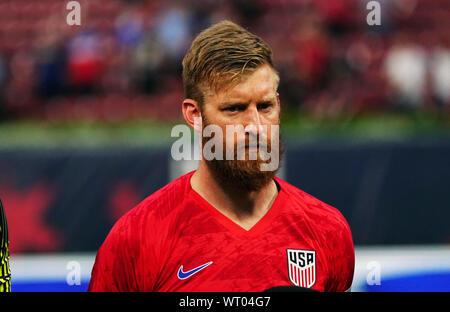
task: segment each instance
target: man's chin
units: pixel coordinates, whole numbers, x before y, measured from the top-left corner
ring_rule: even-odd
[[[272,180],[276,173],[276,171],[263,171],[260,169],[263,162],[258,160],[212,160],[206,162],[213,174],[219,181],[223,185],[229,188],[250,192],[259,190],[266,186]]]

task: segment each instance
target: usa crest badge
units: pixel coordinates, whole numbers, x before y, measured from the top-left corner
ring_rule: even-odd
[[[316,251],[311,250],[287,249],[288,270],[289,274],[290,281],[295,285],[301,287],[310,288],[315,284],[316,280]]]

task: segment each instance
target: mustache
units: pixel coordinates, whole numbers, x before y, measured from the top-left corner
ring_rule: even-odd
[[[230,139],[224,138],[222,142],[222,149],[224,157],[227,157],[224,155],[234,155],[234,159],[241,160],[239,156],[255,153],[259,155],[261,154],[270,154],[273,150],[272,146],[279,147],[281,142],[281,136],[273,137],[269,138],[267,134],[263,133],[247,133],[243,136],[231,137]],[[211,139],[208,137],[203,137],[202,140],[203,144],[205,144]]]
[[[234,153],[236,154],[249,152],[247,151],[251,149],[253,150],[256,149],[259,151],[263,151],[270,152],[271,148],[271,144],[270,143],[268,144],[264,143],[262,144],[258,143],[240,142],[235,142],[234,147]]]
[[[249,134],[243,141],[239,141],[234,143],[234,146],[238,148],[239,149],[252,148],[256,148],[268,151],[268,148],[271,148],[272,144],[271,140],[268,139],[266,135],[262,136],[257,134]]]

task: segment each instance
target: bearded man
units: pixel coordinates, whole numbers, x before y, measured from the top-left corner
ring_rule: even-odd
[[[262,39],[230,21],[224,21],[209,27],[195,38],[183,61],[183,79],[185,94],[182,109],[185,122],[202,135],[208,127],[215,126],[214,139],[223,140],[206,156],[204,148],[198,169],[173,181],[147,198],[127,213],[116,223],[98,252],[92,274],[89,291],[226,291],[259,291],[288,286],[324,291],[348,291],[351,286],[354,268],[354,249],[349,225],[338,210],[324,203],[275,176],[278,169],[282,150],[278,127],[280,122],[280,100],[277,92],[279,77],[273,65],[271,48]],[[201,141],[205,147],[211,138],[203,135]]]

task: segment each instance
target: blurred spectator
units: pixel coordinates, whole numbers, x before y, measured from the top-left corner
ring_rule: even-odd
[[[432,54],[430,63],[431,85],[433,98],[438,110],[447,110],[450,106],[450,38],[447,34],[447,38],[442,38],[440,45],[435,48]]]
[[[291,89],[291,92],[295,91],[296,95],[289,93],[291,100],[296,100],[298,105],[307,101],[307,97],[312,95],[324,88],[327,84],[329,76],[331,49],[329,37],[324,27],[320,16],[315,11],[307,11],[298,18],[298,25],[295,31],[292,42],[293,52],[293,58],[288,70],[292,71],[296,77],[288,77],[289,85],[282,87],[286,89]]]
[[[62,94],[65,88],[66,66],[66,54],[65,47],[55,42],[50,43],[52,44],[44,43],[36,49],[36,64],[37,92],[40,97],[48,98]]]
[[[6,119],[6,109],[4,99],[4,89],[6,84],[7,74],[7,64],[2,54],[0,52],[0,121]]]
[[[11,116],[33,116],[38,110],[25,111],[23,107],[40,107],[40,98],[45,103],[77,102],[86,100],[79,94],[94,93],[90,103],[96,103],[95,98],[120,93],[133,103],[141,103],[133,100],[150,96],[155,103],[162,103],[166,94],[182,88],[181,75],[181,60],[193,36],[211,24],[226,19],[235,21],[268,41],[273,48],[275,65],[281,76],[279,89],[283,105],[292,108],[304,107],[314,114],[327,116],[344,112],[355,112],[355,107],[385,109],[392,105],[397,108],[422,109],[430,94],[439,109],[449,107],[449,42],[442,41],[439,47],[427,54],[423,50],[433,46],[437,36],[445,27],[440,25],[447,15],[443,2],[408,0],[377,0],[381,8],[381,26],[369,26],[366,21],[368,0],[279,0],[198,0],[188,4],[179,0],[100,0],[94,1],[80,0],[82,12],[81,26],[67,26],[61,12],[66,10],[63,4],[41,2],[27,6],[12,3],[0,11],[0,52],[5,56],[3,68],[7,68],[8,80],[4,79],[0,58],[0,110],[4,105]],[[161,105],[155,105],[155,111],[166,115],[169,110]],[[70,93],[78,98],[64,101],[63,97]],[[392,101],[386,100],[388,90]],[[46,100],[56,96],[55,102]]]
[[[130,61],[134,59],[132,55],[134,49],[121,48],[113,33],[104,35],[102,38],[100,49],[102,53],[104,64],[104,69],[101,82],[101,88],[104,93],[125,93],[131,90],[132,88],[131,84],[132,70],[129,65]]]
[[[160,41],[161,47],[171,63],[174,62],[179,66],[178,62],[182,59],[190,42],[191,35],[190,22],[190,11],[179,1],[171,1],[173,2],[168,2],[166,7],[160,14],[156,23],[156,30],[157,36]]]
[[[373,40],[369,42],[369,38],[360,38],[362,39],[350,43],[345,55],[346,61],[349,67],[355,72],[362,73],[367,70],[371,62],[373,45],[369,47],[368,43],[373,44]]]
[[[9,64],[9,70],[10,76],[8,80],[7,89],[5,93],[6,99],[8,102],[8,110],[21,112],[20,111],[30,108],[34,104],[32,91],[35,84],[35,60],[32,53],[30,51],[18,50],[12,57]]]
[[[61,27],[60,19],[58,15],[51,15],[48,19],[39,21],[35,26],[41,30],[36,38],[32,43],[34,60],[35,87],[35,91],[38,97],[46,99],[64,94],[66,86],[66,68],[67,64],[66,45],[65,41],[67,37],[63,27]]]
[[[415,44],[407,33],[399,32],[395,36],[393,45],[387,53],[384,65],[385,74],[391,89],[394,104],[398,109],[414,110],[419,108],[424,102],[427,68],[427,60],[426,55],[421,46]]]
[[[157,91],[160,86],[161,81],[160,72],[161,74],[164,60],[164,52],[159,44],[156,33],[151,32],[139,43],[132,57],[132,66],[138,88],[145,93],[152,93]]]
[[[239,16],[235,10],[235,6],[233,6],[233,2],[226,0],[221,0],[219,1],[215,1],[209,5],[209,10],[207,13],[207,23],[202,25],[202,28],[198,28],[196,33],[201,31],[210,26],[208,25],[214,24],[226,19],[231,20],[248,28],[248,21],[245,21],[245,26],[242,22],[241,16]]]
[[[100,51],[101,36],[94,30],[87,30],[81,32],[71,39],[68,45],[68,58],[67,62],[68,80],[68,84],[72,92],[87,94],[97,91],[102,75],[104,68],[103,64],[102,51]]]
[[[139,11],[135,10],[128,10],[123,13],[119,15],[115,22],[115,30],[118,43],[122,46],[127,48],[136,46],[140,41],[142,37],[143,33],[143,16]]]
[[[326,72],[329,66],[330,54],[330,44],[328,36],[324,29],[319,16],[313,12],[310,12],[301,17],[294,47],[295,51],[295,62],[301,79],[309,88],[322,88],[326,78]]]
[[[264,6],[262,6],[258,0],[231,0],[231,5],[233,9],[232,12],[239,12],[241,22],[244,21],[245,27],[251,27],[256,24],[264,13]],[[226,3],[229,1],[221,1]],[[227,19],[231,19],[228,16]]]
[[[355,11],[355,1],[349,0],[315,0],[314,2],[315,6],[323,19],[324,25],[330,30],[331,34],[335,36],[339,36],[344,34],[350,31],[354,23],[355,18],[359,15],[357,11]]]

